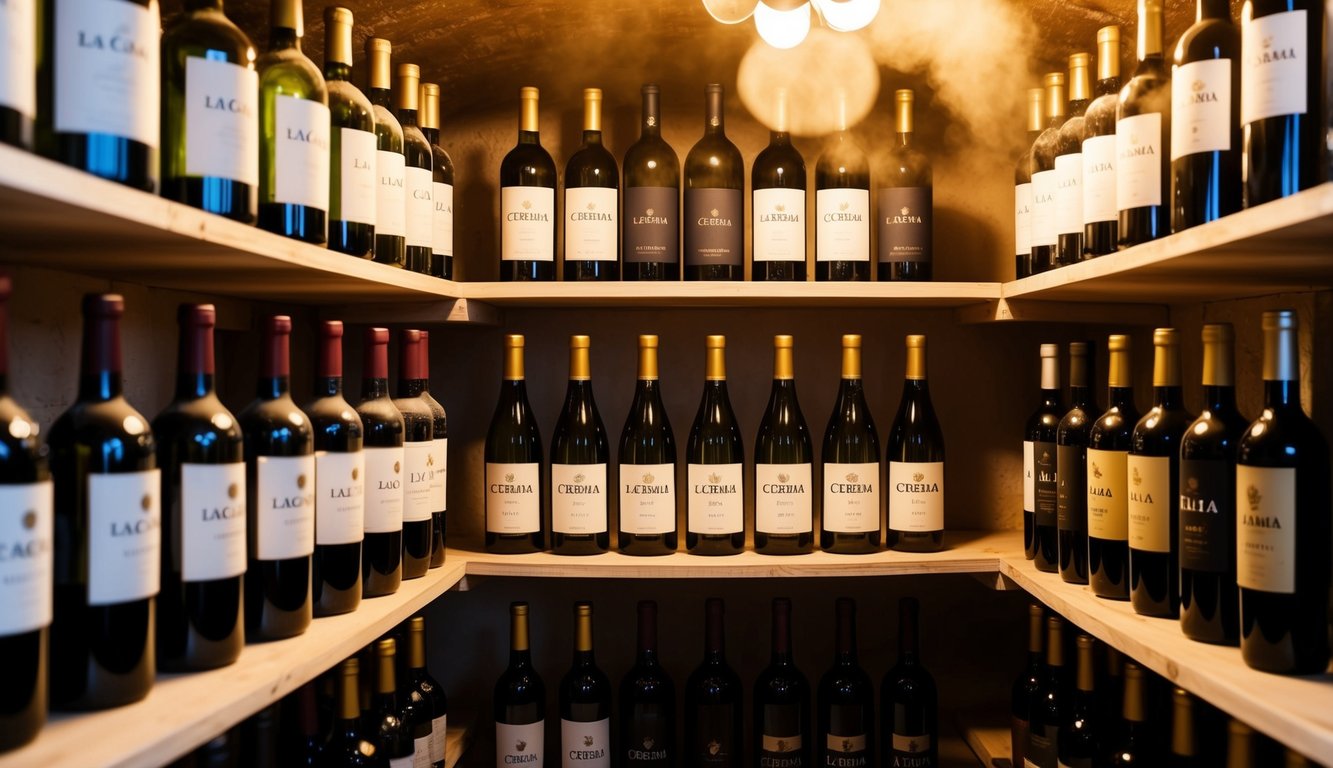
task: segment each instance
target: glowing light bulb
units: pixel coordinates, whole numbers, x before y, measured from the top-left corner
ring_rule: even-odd
[[[837,31],[849,32],[864,28],[874,19],[880,10],[881,0],[816,0],[816,7],[829,27]]]
[[[758,0],[702,0],[704,6],[708,13],[717,21],[724,24],[736,24],[747,20],[754,12]]]
[[[810,2],[803,2],[791,10],[777,10],[761,0],[755,8],[754,15],[757,30],[761,38],[772,47],[780,49],[790,49],[804,41],[810,30],[811,24]]]

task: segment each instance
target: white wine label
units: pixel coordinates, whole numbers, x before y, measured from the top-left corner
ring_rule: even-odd
[[[376,235],[405,237],[407,228],[406,219],[406,176],[405,157],[401,152],[376,150],[376,171],[378,179],[376,189]]]
[[[824,463],[823,468],[823,511],[822,526],[824,530],[850,533],[876,531],[880,529],[881,509],[880,468],[878,462],[864,463]]]
[[[254,69],[227,62],[191,56],[186,59],[185,89],[185,171],[188,176],[224,178],[253,186],[258,184],[258,75]]]
[[[301,205],[323,211],[328,211],[330,186],[329,181],[331,113],[326,105],[318,101],[277,94],[275,98],[275,136],[273,149],[275,166],[274,203]]]
[[[1258,17],[1242,24],[1241,94],[1240,117],[1242,126],[1258,120],[1281,115],[1305,114],[1308,110],[1307,58],[1309,54],[1307,38],[1307,10],[1296,10]]]
[[[432,172],[428,169],[412,167],[405,169],[406,177],[406,244],[410,247],[431,248],[433,240],[434,214]]]
[[[180,468],[180,500],[179,551],[175,541],[171,545],[182,580],[186,582],[207,581],[235,577],[244,573],[247,565],[246,506],[246,469],[243,461],[231,464],[209,465],[185,463]]]
[[[1236,543],[1237,583],[1244,588],[1276,593],[1295,594],[1296,588],[1297,496],[1296,492],[1297,472],[1296,468],[1270,468],[1236,465]]]
[[[49,481],[18,485],[0,485],[0,637],[27,632],[49,625],[52,619],[53,603],[53,484]]]
[[[689,486],[687,531],[698,534],[730,534],[744,531],[744,505],[743,498],[744,480],[742,463],[726,464],[691,464],[687,468],[687,479]]]
[[[783,736],[775,736],[764,733],[761,738],[761,748],[764,753],[776,753],[780,755],[797,752],[802,749],[802,739],[800,733]],[[766,766],[765,759],[761,755],[760,766]],[[784,763],[771,763],[775,766],[782,765]]]
[[[606,489],[607,467],[606,463],[590,464],[553,464],[551,466],[551,482],[552,528],[554,532],[570,534],[593,534],[607,531],[608,510]]]
[[[1055,246],[1058,241],[1056,222],[1056,195],[1057,189],[1056,174],[1054,170],[1036,172],[1032,174],[1033,191],[1032,195],[1031,246]]]
[[[611,768],[611,754],[609,730],[609,718],[591,722],[580,722],[561,719],[561,764],[563,768]]]
[[[431,469],[430,465],[433,446],[433,441],[407,441],[404,446],[403,496],[403,521],[408,522],[418,522],[430,520],[433,512],[430,483]]]
[[[365,526],[365,489],[366,469],[364,452],[333,452],[321,451],[316,453],[315,544],[320,545],[349,544],[363,541]]]
[[[1086,461],[1087,505],[1088,536],[1106,540],[1126,541],[1128,536],[1127,475],[1127,452],[1094,449],[1088,448]]]
[[[35,53],[36,25],[35,0],[7,0],[0,7],[0,105],[14,110],[32,119],[36,113],[36,94]]]
[[[377,161],[376,138],[373,132],[342,127],[338,129],[340,152],[337,162],[339,170],[339,195],[340,209],[333,211],[332,219],[375,226],[377,222]]]
[[[944,462],[901,462],[889,461],[889,528],[896,531],[917,532],[943,531],[944,527]]]
[[[414,768],[415,756],[415,751],[414,754],[397,758],[389,758],[388,763],[389,768]]]
[[[1116,204],[1119,211],[1162,204],[1162,114],[1155,112],[1121,118],[1116,125]]]
[[[1169,553],[1171,549],[1171,533],[1170,458],[1129,455],[1126,465],[1128,478],[1127,497],[1128,542],[1131,548],[1146,552]]]
[[[1232,133],[1231,116],[1231,59],[1211,59],[1174,66],[1172,80],[1171,157],[1172,161],[1195,153],[1230,150]]]
[[[430,749],[431,737],[429,735],[422,737],[414,738],[414,749],[410,764],[411,768],[431,768],[432,764]]]
[[[537,532],[541,529],[541,497],[540,493],[541,473],[539,463],[504,464],[487,462],[486,467],[486,532],[508,534]]]
[[[1083,204],[1082,179],[1083,171],[1083,159],[1081,153],[1071,153],[1058,156],[1055,161],[1056,186],[1055,215],[1057,235],[1064,234],[1081,234],[1083,230],[1084,217],[1082,208]]]
[[[1235,550],[1233,546],[1236,484],[1229,461],[1182,459],[1180,463],[1179,496],[1179,562],[1182,569],[1216,573],[1228,572]]]
[[[433,181],[433,187],[432,201],[434,210],[432,221],[432,228],[431,245],[433,254],[453,255],[453,185]]]
[[[619,466],[620,484],[619,528],[622,532],[640,535],[650,535],[668,533],[676,530],[675,464],[623,464]]]
[[[444,512],[447,507],[447,472],[448,438],[434,438],[428,463],[430,470],[430,504],[432,512]]]
[[[741,189],[719,188],[695,188],[684,191],[684,227],[686,234],[685,266],[742,266],[744,259],[744,199]]]
[[[366,447],[364,451],[366,472],[365,499],[365,533],[387,533],[401,530],[404,517],[404,477],[405,451],[404,447]]]
[[[1016,185],[1015,190],[1015,247],[1016,255],[1028,255],[1031,250],[1031,244],[1032,226],[1031,221],[1032,193],[1032,184],[1029,182]]]
[[[838,754],[865,752],[867,738],[865,734],[853,735],[839,735],[828,733],[826,737],[826,748],[828,752]],[[832,762],[827,765],[839,766],[843,764],[835,761],[839,758],[831,757]],[[866,762],[858,762],[857,766],[865,766]]]
[[[152,0],[145,6],[120,0],[54,0],[54,126],[58,133],[100,133],[129,139],[157,148],[160,140],[160,17],[158,3]]]
[[[796,464],[755,464],[755,531],[770,534],[791,534],[811,532],[813,528],[812,496],[812,465],[808,463]]]
[[[501,256],[503,261],[519,260],[545,262],[554,262],[554,188],[514,186],[501,188]]]
[[[519,725],[496,723],[496,768],[512,768],[512,766],[523,766],[527,768],[543,768],[544,759],[545,722],[540,720],[534,723]]]
[[[1114,221],[1118,220],[1116,176],[1116,135],[1104,135],[1088,138],[1083,142],[1081,155],[1083,168],[1082,185],[1083,198],[1082,215],[1084,224],[1099,222]]]
[[[1024,441],[1023,446],[1023,511],[1030,513],[1035,512],[1035,488],[1034,465],[1034,443],[1030,441]]]
[[[565,209],[565,261],[616,261],[618,257],[619,224],[617,215],[618,197],[617,190],[613,188],[591,187],[566,188]]]
[[[766,188],[753,190],[753,261],[787,261],[804,263],[806,245],[805,212],[806,194],[803,189]]]
[[[256,499],[257,509],[252,510],[256,523],[253,528],[255,560],[282,560],[309,556],[313,552],[315,523],[315,457],[311,455],[282,457],[257,456],[257,483]]]
[[[870,261],[870,190],[856,189],[825,189],[816,191],[816,260],[820,262],[835,261],[847,261],[866,262]]]
[[[431,764],[441,763],[445,760],[447,741],[447,715],[440,715],[432,720],[432,729],[429,741],[429,751]]]
[[[932,741],[930,734],[910,735],[905,735],[893,733],[891,739],[891,745],[893,753],[904,753],[908,755],[924,754],[930,750]],[[907,762],[898,762],[897,765],[901,765],[905,768],[909,768],[914,764]],[[922,768],[927,768],[927,764],[923,759]]]
[[[109,474],[88,474],[87,479],[88,531],[87,592],[89,605],[100,606],[139,600],[157,595],[160,587],[161,506],[160,501],[160,469],[136,472]]]

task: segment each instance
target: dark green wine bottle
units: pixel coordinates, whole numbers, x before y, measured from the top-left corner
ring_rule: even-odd
[[[842,376],[835,405],[825,433],[822,454],[823,497],[820,546],[824,551],[848,554],[877,552],[881,539],[880,445],[876,429],[866,401],[862,379],[861,336],[856,333],[842,336]]]
[[[369,257],[373,247],[376,224],[376,141],[373,108],[368,98],[351,82],[353,58],[352,37],[353,15],[348,8],[326,7],[324,14],[325,28],[325,75],[331,114],[329,220],[327,246],[330,250],[359,257]]]
[[[542,765],[544,756],[546,694],[543,680],[533,666],[530,646],[529,605],[525,602],[511,603],[510,648],[508,665],[495,684],[493,699],[493,713],[497,759],[499,765]]]
[[[755,550],[761,554],[782,555],[807,553],[813,549],[812,465],[813,455],[810,435],[797,398],[793,359],[793,337],[788,335],[774,336],[774,378],[769,402],[756,439],[754,499],[755,519]]]
[[[638,379],[632,404],[621,434],[619,449],[619,551],[632,555],[664,555],[677,551],[676,449],[673,432],[662,401],[658,373],[658,336],[642,334],[639,338]]]
[[[500,172],[500,203],[501,223],[499,280],[504,281],[550,281],[555,279],[556,167],[548,152],[541,146],[539,131],[538,88],[524,86],[521,90],[521,117],[517,144],[503,159]]]
[[[405,166],[405,202],[406,268],[416,273],[431,274],[434,205],[432,200],[433,186],[433,149],[419,126],[420,68],[417,64],[398,64],[395,80],[395,100],[396,114],[403,131]]]
[[[930,399],[926,374],[926,336],[909,334],[906,339],[907,359],[905,383],[899,409],[892,426],[887,448],[888,474],[888,527],[886,543],[889,548],[905,551],[921,552],[938,551],[943,547],[945,504],[945,448],[941,429]]]
[[[780,90],[777,99],[777,119],[770,136],[770,143],[755,159],[752,169],[752,281],[804,281],[806,277],[806,169],[804,160],[792,144],[788,128],[786,90]]]
[[[406,160],[404,154],[404,136],[401,124],[391,110],[391,43],[381,38],[370,37],[365,42],[366,65],[366,92],[373,106],[376,140],[376,216],[374,260],[391,266],[406,267]]]
[[[725,361],[725,336],[711,334],[707,339],[706,378],[702,400],[690,433],[687,449],[687,549],[691,554],[714,555],[739,554],[744,548],[744,458],[740,431],[727,393]]]
[[[839,132],[820,157],[816,165],[816,251],[815,278],[820,281],[869,281],[871,276],[870,261],[870,169],[864,153],[848,134],[844,118]]]
[[[619,279],[618,247],[619,227],[618,199],[619,177],[615,158],[602,144],[602,90],[594,88],[584,89],[583,144],[570,158],[565,171],[564,279],[568,281],[606,281]]]
[[[505,340],[504,377],[497,406],[488,431],[484,447],[485,479],[486,547],[489,552],[508,554],[542,551],[545,547],[545,526],[543,520],[544,495],[542,445],[539,429],[528,402],[524,374],[524,336],[510,334]]]
[[[565,402],[555,428],[551,451],[552,550],[557,554],[576,555],[597,554],[609,550],[608,501],[607,489],[609,456],[608,440],[593,397],[590,366],[590,338],[585,335],[575,335],[570,338],[569,382]]]
[[[706,118],[704,135],[690,151],[685,162],[684,221],[685,280],[707,280],[738,281],[744,278],[743,252],[744,248],[744,163],[740,152],[724,133],[723,86],[710,83],[706,89]]]
[[[913,145],[914,122],[913,111],[914,93],[909,89],[901,89],[895,92],[895,139],[877,192],[878,252],[878,280],[883,281],[930,281],[933,276],[933,172],[929,158]]]
[[[452,159],[440,144],[440,85],[433,83],[421,83],[420,88],[420,108],[419,121],[422,132],[432,149],[433,157],[432,171],[433,187],[431,196],[433,207],[431,248],[432,252],[430,272],[433,276],[445,279],[454,279],[453,230],[453,200],[454,168]]]
[[[1123,335],[1111,335],[1109,341],[1108,409],[1093,423],[1089,436],[1086,465],[1088,540],[1088,565],[1089,583],[1094,594],[1103,597],[1125,600],[1129,598],[1128,549],[1128,454],[1132,444],[1132,432],[1140,416],[1134,404],[1130,363],[1130,338]]]
[[[640,138],[627,150],[624,160],[624,193],[621,273],[624,280],[678,280],[680,276],[680,163],[673,149],[661,138],[660,91],[658,85],[642,85],[642,121]]]

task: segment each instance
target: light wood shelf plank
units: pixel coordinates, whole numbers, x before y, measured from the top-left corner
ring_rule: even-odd
[[[902,308],[951,308],[996,301],[1001,297],[1001,285],[994,282],[862,282],[692,282],[612,282],[464,283],[464,292],[470,298],[503,307],[652,308],[694,307],[775,307],[788,308],[811,307],[862,308],[871,307]]]

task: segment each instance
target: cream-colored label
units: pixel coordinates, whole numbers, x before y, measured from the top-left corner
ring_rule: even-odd
[[[409,441],[404,444],[403,503],[403,521],[408,522],[420,522],[430,520],[432,515],[430,480],[433,440],[429,441]]]
[[[544,768],[544,751],[545,723],[541,719],[533,723],[517,725],[496,723],[496,768],[512,768],[517,765],[526,768]]]
[[[1086,464],[1088,535],[1102,540],[1126,541],[1128,536],[1127,475],[1127,452],[1101,450],[1088,448]]]
[[[0,104],[30,118],[36,115],[36,76],[35,72],[36,0],[8,0],[0,5]]]
[[[1023,511],[1028,512],[1035,512],[1034,445],[1033,441],[1024,441],[1023,446]]]
[[[552,527],[554,532],[565,534],[593,534],[607,531],[608,512],[606,487],[607,467],[606,463],[590,464],[553,464],[551,468]]]
[[[943,531],[944,525],[944,462],[891,462],[889,464],[888,487],[889,509],[889,528],[896,531],[917,532]]]
[[[432,200],[434,208],[434,214],[432,220],[432,253],[453,256],[454,223],[453,218],[453,185],[439,182],[433,182],[433,193]]]
[[[375,226],[377,217],[377,196],[378,190],[376,137],[374,133],[346,127],[339,127],[340,156],[337,160],[340,173],[339,197],[341,208],[337,213],[338,220]]]
[[[689,488],[688,507],[688,531],[699,534],[729,534],[744,531],[744,509],[743,498],[744,480],[742,463],[728,464],[688,464],[687,475]]]
[[[1055,246],[1058,240],[1056,221],[1056,195],[1057,191],[1056,174],[1054,170],[1032,173],[1031,245],[1035,247],[1042,246]]]
[[[1032,184],[1030,182],[1016,185],[1015,190],[1015,247],[1016,255],[1029,255],[1031,248],[1031,224]]]
[[[666,533],[676,530],[676,503],[675,466],[671,464],[621,464],[619,468],[620,485],[619,528],[622,532],[639,535],[652,535]]]
[[[160,469],[136,472],[107,474],[90,473],[87,477],[87,599],[89,605],[100,606],[143,599],[156,595],[160,587],[160,552],[161,532]]]
[[[313,552],[315,523],[315,457],[311,455],[278,457],[270,456],[257,456],[256,509],[250,511],[254,518],[255,560],[282,560],[309,556]]]
[[[436,437],[433,442],[429,458],[430,478],[430,507],[433,512],[444,512],[447,507],[447,473],[448,439]]]
[[[753,261],[780,261],[805,262],[806,231],[805,226],[805,208],[806,194],[803,189],[766,188],[753,190]]]
[[[827,531],[850,533],[875,531],[880,529],[881,495],[879,474],[880,470],[878,462],[862,463],[824,463],[823,468],[823,507],[822,528]]]
[[[243,574],[246,569],[246,475],[243,461],[230,464],[209,465],[185,463],[180,466],[180,547],[176,563],[183,581],[192,582],[229,578]]]
[[[541,516],[540,489],[541,475],[539,463],[488,463],[485,470],[486,492],[486,530],[491,533],[514,534],[532,533],[541,529]]]
[[[1055,213],[1057,234],[1082,234],[1084,221],[1082,184],[1083,180],[1083,159],[1081,153],[1071,153],[1058,156],[1055,161],[1056,187]]]
[[[0,637],[34,630],[51,624],[53,605],[53,563],[54,545],[53,486],[50,481],[18,485],[0,485]]]
[[[1310,54],[1307,41],[1307,10],[1298,10],[1265,15],[1242,25],[1241,96],[1240,115],[1242,126],[1264,118],[1283,115],[1306,114],[1308,110],[1307,58]]]
[[[561,718],[561,768],[608,768],[612,765],[610,737],[610,718],[589,722],[571,721]]]
[[[823,189],[816,192],[816,260],[821,262],[834,261],[868,262],[870,258],[870,194],[868,190],[854,189]]]
[[[1103,135],[1086,139],[1082,146],[1082,157],[1083,167],[1082,186],[1083,198],[1082,215],[1084,224],[1118,220],[1116,177],[1116,135]]]
[[[316,453],[316,545],[348,544],[362,541],[365,522],[365,484],[366,472],[364,452],[333,452],[321,451]]]
[[[1162,114],[1155,112],[1121,118],[1116,125],[1116,204],[1119,211],[1162,204],[1162,180],[1161,153],[1166,150],[1162,146]]]
[[[277,94],[274,107],[275,133],[274,145],[272,149],[274,173],[273,200],[261,201],[305,206],[322,211],[328,211],[330,188],[330,147],[331,121],[329,108],[322,102]]]
[[[854,735],[837,735],[830,733],[826,735],[826,747],[829,752],[836,753],[844,753],[865,752],[867,739],[866,734]]]
[[[756,531],[768,534],[791,534],[811,532],[813,527],[812,498],[812,465],[808,463],[798,464],[755,464],[755,493]]]
[[[434,207],[432,197],[433,189],[432,172],[428,169],[413,167],[405,169],[406,193],[405,191],[406,246],[428,248],[432,248]]]
[[[431,763],[442,763],[445,759],[447,744],[447,715],[440,715],[432,720],[432,729],[430,738],[429,755]]]
[[[1236,469],[1236,525],[1237,583],[1243,588],[1293,595],[1296,590],[1296,555],[1297,519],[1296,468],[1267,468],[1238,465]],[[1327,510],[1311,510],[1317,514],[1327,514]]]
[[[364,449],[366,474],[365,493],[365,533],[387,533],[401,530],[403,521],[405,449],[401,446],[387,447],[368,447]]]
[[[565,205],[565,260],[570,261],[616,261],[618,257],[618,244],[619,226],[617,213],[618,197],[616,189],[599,187],[566,188]]]
[[[910,735],[905,735],[893,733],[891,740],[892,748],[894,752],[911,754],[924,753],[929,751],[931,747],[931,738],[930,734]]]
[[[1172,86],[1171,159],[1175,160],[1196,153],[1230,150],[1233,127],[1231,123],[1231,59],[1210,59],[1173,66]]]
[[[802,739],[800,733],[783,736],[775,736],[764,733],[762,736],[762,751],[770,753],[791,753],[799,751],[802,747]]]
[[[1173,501],[1170,497],[1170,458],[1129,455],[1126,463],[1128,479],[1127,491],[1128,539],[1130,548],[1148,552],[1169,553],[1171,542],[1171,506]]]
[[[405,156],[400,152],[380,149],[376,151],[376,172],[377,176],[376,195],[376,235],[406,237],[406,175]]]
[[[185,93],[185,173],[190,176],[223,178],[254,186],[258,183],[259,122],[258,117],[258,76],[254,69],[228,62],[189,56],[186,60]]]
[[[520,260],[546,262],[554,261],[554,189],[542,187],[503,187],[501,191],[501,257],[503,261]]]
[[[54,100],[54,127],[60,133],[102,133],[129,139],[157,148],[160,140],[160,16],[158,3],[152,0],[145,5],[117,0],[54,0],[53,52]],[[35,28],[26,33],[36,37]]]

